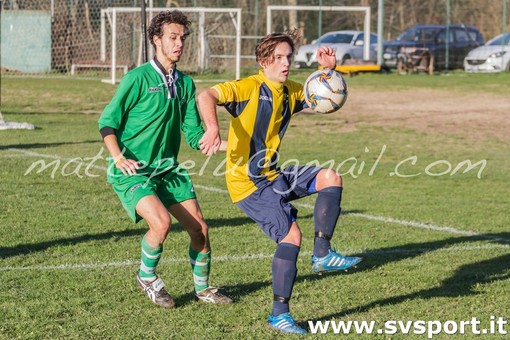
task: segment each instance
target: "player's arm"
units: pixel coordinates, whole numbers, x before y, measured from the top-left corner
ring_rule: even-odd
[[[334,69],[336,68],[336,53],[334,49],[328,46],[321,46],[318,51],[317,54],[317,59],[319,63],[323,68]]]
[[[192,149],[199,150],[200,148],[200,141],[203,137],[205,133],[203,125],[203,121],[200,116],[197,106],[196,99],[196,88],[193,82],[188,84],[189,88],[185,110],[181,125],[181,130],[184,135],[185,139],[187,143]]]
[[[197,98],[197,105],[207,129],[206,132],[200,141],[200,147],[203,153],[208,156],[218,151],[222,151],[226,150],[226,142],[222,141],[220,136],[216,105],[218,104],[219,96],[216,90],[210,88],[200,93]]]
[[[110,103],[106,106],[101,115],[98,122],[99,127],[99,131],[116,167],[125,175],[133,175],[139,167],[139,164],[136,160],[128,159],[123,155],[123,150],[120,149],[117,137],[117,130],[121,123],[125,112],[127,112],[136,104],[138,91],[132,91],[138,82],[130,72],[122,78],[122,79]]]
[[[116,168],[122,171],[123,175],[134,175],[139,167],[139,165],[137,161],[125,158],[118,144],[117,138],[115,134],[115,129],[108,127],[103,127],[100,131],[101,135],[103,136],[103,140],[112,158]]]

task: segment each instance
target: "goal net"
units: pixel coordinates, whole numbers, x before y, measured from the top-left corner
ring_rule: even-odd
[[[241,8],[152,8],[146,8],[147,28],[152,18],[161,11],[177,9],[186,14],[192,23],[190,36],[186,39],[187,44],[179,63],[179,69],[189,73],[229,73],[236,72],[230,76],[240,79],[241,39]],[[141,28],[141,7],[112,7],[101,10],[101,61],[107,64],[111,71],[111,77],[103,81],[114,84],[118,81],[119,72],[123,73],[143,63],[143,42]],[[149,59],[153,57],[153,47],[147,40],[147,48]]]

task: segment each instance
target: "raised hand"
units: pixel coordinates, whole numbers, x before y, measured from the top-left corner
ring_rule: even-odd
[[[317,55],[317,59],[320,65],[324,67],[325,68],[334,69],[336,66],[336,53],[334,49],[328,46],[321,46],[318,50]]]

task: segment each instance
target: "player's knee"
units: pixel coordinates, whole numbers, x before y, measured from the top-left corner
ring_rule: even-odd
[[[335,185],[333,186],[341,186],[339,187],[343,186],[343,180],[340,174],[339,174],[335,172],[334,173],[335,178],[334,182],[335,180]]]
[[[293,223],[290,228],[288,233],[285,237],[281,242],[289,243],[293,244],[297,246],[301,246],[302,234],[300,229],[297,225],[296,223]]]
[[[319,173],[317,177],[317,190],[320,191],[320,190],[325,188],[334,186],[341,187],[343,184],[341,175],[339,174],[335,171],[331,169],[324,169],[319,172]]]
[[[194,244],[206,245],[208,236],[207,237],[208,231],[208,229],[206,224],[205,221],[198,221],[192,225],[187,226],[186,228],[191,239]]]
[[[149,223],[149,227],[152,233],[159,239],[164,240],[168,234],[169,231],[171,227],[171,219],[169,215],[170,214],[161,214],[157,217],[152,219]]]
[[[204,240],[205,242],[206,234],[206,233],[203,228],[192,228],[188,230],[189,235],[191,239],[199,241],[200,240]]]

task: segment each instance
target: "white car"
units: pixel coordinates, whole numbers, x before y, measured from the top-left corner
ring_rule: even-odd
[[[467,72],[493,72],[510,71],[510,33],[503,33],[490,40],[484,45],[476,48],[470,51],[464,60],[464,70]]]
[[[332,47],[336,52],[337,64],[342,64],[349,59],[363,59],[364,33],[363,31],[357,31],[345,30],[343,31],[336,31],[327,33],[321,36],[319,39],[315,40],[310,44],[300,46],[294,56],[294,65],[297,67],[317,67],[318,65],[316,53],[320,46],[326,45]],[[377,35],[371,32],[370,37],[370,55],[369,60],[375,62],[377,58],[376,53]]]

